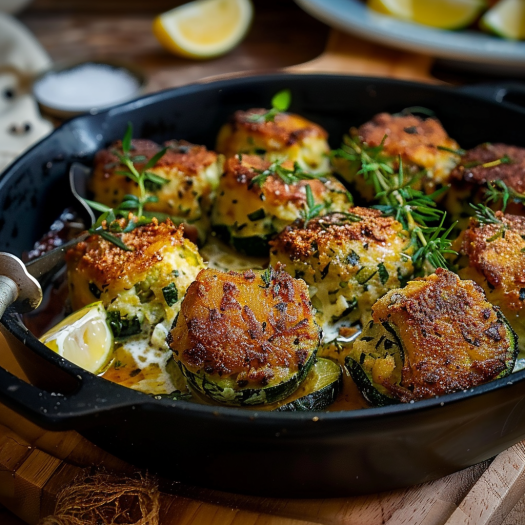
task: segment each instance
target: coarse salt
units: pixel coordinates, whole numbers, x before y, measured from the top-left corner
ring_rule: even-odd
[[[128,100],[138,94],[140,86],[139,81],[125,69],[113,67],[109,65],[93,63],[87,63],[64,71],[48,73],[35,84],[34,93],[38,101],[44,105],[58,109],[74,111],[88,111],[93,108],[100,108],[110,106]]]

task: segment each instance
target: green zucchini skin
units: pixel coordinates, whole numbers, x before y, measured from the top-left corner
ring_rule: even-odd
[[[194,373],[189,370],[179,361],[177,362],[190,387],[219,403],[234,406],[249,406],[274,403],[282,400],[291,395],[306,378],[316,360],[316,352],[312,352],[305,364],[296,372],[284,380],[277,384],[258,388],[244,388],[234,389],[222,386],[215,380],[204,372]]]
[[[497,314],[498,318],[503,322],[507,330],[508,337],[512,341],[511,348],[507,354],[507,365],[505,369],[495,379],[505,377],[512,373],[519,353],[519,344],[518,337],[516,333],[507,319],[498,307],[495,307]]]
[[[343,375],[342,370],[339,364],[329,359],[319,358],[312,369],[312,371],[319,371],[320,378],[313,386],[313,390],[309,393],[279,407],[274,411],[279,412],[306,411],[320,411],[325,409],[333,403],[341,391],[343,386]],[[324,376],[329,375],[328,382]]]
[[[351,357],[349,355],[345,360],[345,365],[350,375],[365,399],[372,405],[378,407],[386,406],[400,403],[397,399],[388,396],[379,392],[368,375],[358,362]]]
[[[218,236],[239,252],[249,256],[260,257],[268,257],[269,253],[269,241],[273,236],[272,234],[261,236],[245,236],[247,237],[236,236],[231,233],[230,227],[222,225],[214,226],[214,229]]]
[[[378,390],[369,374],[364,369],[359,362],[349,355],[345,360],[345,365],[349,373],[363,396],[371,405],[379,407],[400,403],[397,399],[384,394]],[[498,318],[506,327],[507,334],[511,342],[511,346],[507,354],[505,369],[497,376],[493,380],[506,377],[512,372],[519,352],[517,335],[499,308],[495,307]],[[388,323],[383,323],[383,327],[395,338],[401,361],[404,363],[404,352],[402,343],[397,333],[396,327]]]

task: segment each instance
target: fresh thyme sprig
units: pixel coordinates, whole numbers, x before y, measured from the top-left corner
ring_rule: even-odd
[[[140,169],[134,163],[145,161],[145,156],[131,156],[132,144],[132,135],[133,131],[132,124],[128,123],[127,129],[122,141],[122,152],[112,151],[127,169],[115,171],[115,174],[128,177],[136,183],[139,189],[139,195],[125,195],[121,203],[115,208],[90,200],[84,199],[91,208],[102,213],[96,222],[88,231],[92,234],[96,234],[126,251],[132,251],[115,233],[128,233],[140,226],[151,223],[152,217],[144,217],[144,207],[149,203],[158,201],[158,196],[148,195],[147,191],[154,191],[169,181],[149,171],[166,154],[167,148],[160,150]],[[125,218],[127,224],[123,227],[119,218]]]
[[[286,184],[293,184],[303,180],[311,180],[320,179],[326,176],[326,174],[313,174],[304,170],[296,161],[292,169],[285,168],[282,164],[283,160],[276,160],[266,170],[258,170],[254,169],[254,172],[259,173],[249,183],[250,188],[256,184],[262,187],[268,177],[274,175],[279,177]]]
[[[384,146],[387,136],[385,135],[380,145],[375,147],[369,147],[346,135],[342,147],[331,155],[360,164],[356,175],[362,175],[367,183],[373,186],[375,193],[375,199],[378,203],[373,207],[398,220],[409,234],[415,251],[411,258],[417,273],[423,271],[424,263],[428,262],[433,268],[449,268],[444,255],[457,253],[451,249],[452,242],[448,238],[455,225],[445,228],[444,224],[446,213],[436,208],[436,199],[449,189],[444,187],[429,195],[411,187],[426,174],[424,170],[409,178],[405,174],[401,157],[397,161],[399,168],[394,172],[395,159],[384,154]],[[439,224],[433,227],[428,223]]]
[[[502,202],[501,212],[505,212],[509,201],[522,204],[525,204],[525,194],[522,194],[507,186],[503,180],[494,180],[487,183],[487,189],[485,195],[486,204]]]
[[[306,228],[309,221],[314,218],[318,216],[321,211],[325,206],[322,204],[315,204],[315,202],[311,188],[309,184],[305,186],[306,198],[306,202],[303,210],[302,211],[302,216],[304,220],[304,228]]]
[[[253,114],[248,116],[247,119],[250,122],[258,123],[259,122],[273,122],[277,114],[287,111],[290,105],[291,101],[291,93],[289,89],[284,90],[280,91],[274,95],[271,101],[272,108],[264,114]]]

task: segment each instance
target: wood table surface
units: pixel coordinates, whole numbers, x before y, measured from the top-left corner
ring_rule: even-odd
[[[133,62],[144,70],[149,78],[147,91],[154,91],[198,81],[211,76],[289,68],[296,71],[327,71],[415,79],[423,81],[465,83],[481,79],[444,70],[428,57],[388,49],[331,30],[299,9],[291,0],[254,0],[256,18],[246,39],[228,55],[209,61],[193,61],[176,57],[163,50],[151,33],[151,22],[155,15],[180,3],[166,0],[37,0],[19,17],[34,33],[56,62],[93,58],[119,59]],[[377,524],[472,525],[517,525],[525,522],[525,498],[521,498],[525,481],[524,445],[518,444],[495,459],[431,483],[409,489],[357,498],[298,501],[240,496],[161,482],[159,524],[164,525],[245,525],[303,525],[311,523],[373,525]],[[50,432],[44,431],[0,404],[0,525],[34,524],[55,510],[57,494],[87,466],[103,466],[110,471],[126,474],[135,472],[134,468],[102,451],[75,432]],[[20,376],[24,376],[0,335],[0,364]]]

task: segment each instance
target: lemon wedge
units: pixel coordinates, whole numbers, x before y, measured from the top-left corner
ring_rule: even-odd
[[[114,342],[112,333],[107,321],[106,313],[101,302],[96,302],[73,313],[50,330],[40,338],[41,342],[64,358],[89,371],[96,374],[101,372],[109,360],[113,351]]]
[[[525,0],[502,0],[482,17],[480,24],[482,28],[505,38],[515,40],[521,40],[525,39]]]
[[[197,0],[183,5],[159,15],[153,22],[153,32],[161,44],[168,50],[178,55],[193,58],[209,58],[223,54],[235,47],[245,35],[250,25],[253,14],[253,7],[250,0]]]
[[[473,23],[487,5],[485,0],[368,0],[368,6],[372,9],[378,12],[422,24],[442,29],[460,29],[468,26]]]

